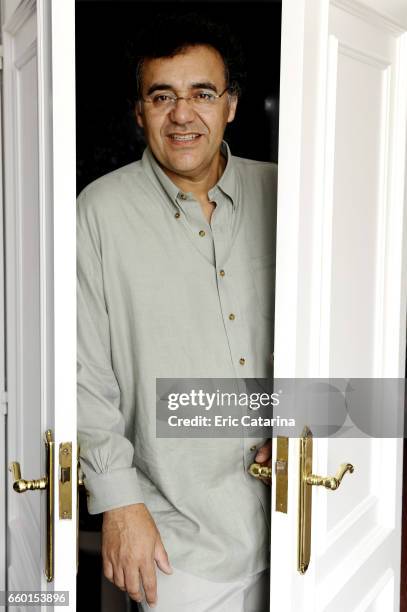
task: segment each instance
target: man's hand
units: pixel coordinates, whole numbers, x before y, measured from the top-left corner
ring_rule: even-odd
[[[260,448],[255,456],[255,461],[262,464],[265,463],[271,468],[272,448],[272,439],[270,439]],[[264,483],[269,486],[271,485],[271,479],[261,478]]]
[[[141,586],[143,586],[148,605],[152,607],[157,603],[157,587],[155,563],[165,574],[172,574],[172,569],[169,560],[153,518],[144,504],[139,503],[104,512],[102,531],[102,546],[103,568],[106,578],[122,590],[127,591],[130,597],[138,602],[142,601],[143,597]]]

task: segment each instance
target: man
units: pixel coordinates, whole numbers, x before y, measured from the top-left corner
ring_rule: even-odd
[[[109,174],[89,185],[78,198],[78,421],[81,465],[87,490],[89,513],[103,513],[102,548],[104,575],[143,606],[167,612],[268,612],[269,489],[246,471],[253,460],[262,462],[270,459],[270,444],[248,438],[224,439],[157,439],[155,428],[156,378],[264,378],[270,374],[273,333],[273,282],[276,179],[275,165],[234,158],[223,138],[225,128],[235,117],[239,93],[235,52],[225,31],[196,17],[188,16],[155,24],[144,46],[138,69],[137,123],[143,128],[148,145],[141,160]],[[253,138],[257,134],[253,118]]]

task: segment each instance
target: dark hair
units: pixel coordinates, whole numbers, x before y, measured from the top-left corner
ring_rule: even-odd
[[[214,22],[196,13],[189,13],[181,15],[159,15],[151,28],[140,33],[137,38],[136,77],[137,99],[141,98],[142,74],[145,59],[151,59],[173,57],[181,53],[189,47],[201,45],[213,47],[222,57],[225,68],[225,79],[230,93],[237,96],[241,95],[246,75],[242,48],[228,27]]]

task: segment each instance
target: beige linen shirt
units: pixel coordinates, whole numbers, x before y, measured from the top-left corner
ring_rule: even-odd
[[[78,340],[78,438],[80,445],[80,460],[91,514],[143,501],[153,514],[173,567],[216,581],[230,581],[255,573],[269,565],[269,488],[246,472],[262,440],[243,437],[231,439],[165,439],[156,437],[156,378],[263,378],[269,375],[272,361],[277,177],[276,165],[233,157],[226,143],[221,147],[227,160],[224,173],[208,195],[216,205],[209,225],[192,193],[182,193],[164,173],[147,147],[140,161],[132,163],[94,181],[82,191],[77,202]]]

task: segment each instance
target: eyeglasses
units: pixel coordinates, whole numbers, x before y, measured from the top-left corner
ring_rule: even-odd
[[[222,93],[216,94],[208,90],[200,90],[190,96],[176,96],[173,92],[163,93],[158,93],[151,98],[141,99],[146,103],[151,104],[153,109],[159,111],[168,111],[174,109],[178,100],[185,100],[195,109],[200,109],[204,110],[213,107],[216,103],[230,88],[229,85]]]

